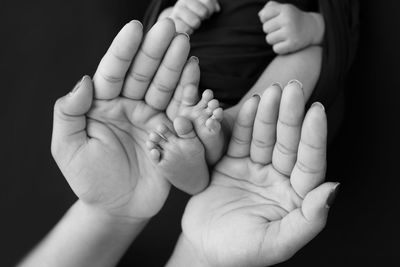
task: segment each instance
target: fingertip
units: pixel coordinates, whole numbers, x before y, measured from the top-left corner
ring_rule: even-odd
[[[175,36],[176,30],[176,26],[174,20],[168,17],[167,17],[160,20],[150,29],[149,34],[156,31],[157,32],[159,31],[163,33],[163,34],[167,34],[171,39]]]
[[[90,76],[85,75],[75,86],[71,92],[66,96],[57,101],[56,105],[63,109],[63,111],[68,115],[74,116],[75,115],[82,115],[86,113],[90,109],[92,101],[93,95],[93,85]]]
[[[314,222],[320,222],[324,224],[327,218],[330,207],[333,205],[335,199],[340,188],[340,183],[331,182],[327,182],[322,184],[308,193],[305,197],[302,204],[302,210],[303,214],[307,221]]]

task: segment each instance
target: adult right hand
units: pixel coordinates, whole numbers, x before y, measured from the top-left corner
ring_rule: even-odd
[[[186,208],[182,221],[183,233],[168,266],[210,266],[268,266],[288,259],[321,231],[326,223],[328,212],[338,188],[338,183],[325,182],[327,134],[327,121],[323,106],[317,102],[310,108],[304,118],[305,99],[301,88],[298,83],[290,83],[283,91],[275,85],[265,91],[261,99],[257,96],[250,99],[243,105],[237,117],[227,153],[214,169],[210,186],[204,191],[191,199]]]

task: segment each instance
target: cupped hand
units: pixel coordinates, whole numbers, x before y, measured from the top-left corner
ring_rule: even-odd
[[[272,86],[266,90],[261,99],[257,96],[251,98],[242,107],[237,117],[227,153],[213,171],[211,185],[202,193],[192,198],[186,208],[182,223],[184,241],[204,264],[210,266],[266,266],[286,260],[307,243],[324,228],[330,206],[337,188],[337,183],[323,183],[325,175],[326,163],[327,122],[323,106],[317,102],[309,109],[303,122],[305,101],[300,84],[295,82],[287,85],[283,92],[276,86]]]
[[[157,23],[143,39],[142,25],[136,21],[129,22],[118,34],[100,63],[92,81],[87,75],[71,93],[58,100],[55,106],[52,145],[53,156],[74,192],[83,202],[100,208],[112,215],[130,218],[146,219],[156,214],[162,206],[169,192],[170,184],[157,173],[148,154],[145,144],[148,134],[156,125],[165,124],[168,128],[172,125],[165,112],[175,88],[183,80],[190,81],[191,69],[197,69],[197,61],[187,60],[189,49],[189,41],[185,35],[176,35],[174,23],[168,18]]]

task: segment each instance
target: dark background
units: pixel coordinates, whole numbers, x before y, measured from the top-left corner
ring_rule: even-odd
[[[99,61],[118,30],[131,19],[142,19],[147,2],[130,0],[42,1],[2,1],[0,5],[0,93],[1,98],[0,117],[0,266],[12,266],[48,232],[76,199],[50,155],[50,144],[52,124],[52,110],[55,100],[68,92],[83,74],[93,74]],[[346,116],[341,132],[329,151],[328,179],[342,181],[342,190],[332,211],[327,227],[320,235],[283,266],[395,266],[399,245],[399,176],[397,172],[400,147],[397,142],[399,121],[400,59],[400,1],[370,1],[362,0],[361,5],[361,36],[359,50],[346,87]],[[171,254],[175,241],[180,232],[180,218],[187,196],[174,190],[161,212],[147,227],[132,246],[122,261],[120,266],[162,266]]]

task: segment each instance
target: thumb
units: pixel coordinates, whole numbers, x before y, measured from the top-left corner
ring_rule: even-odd
[[[291,257],[295,253],[310,241],[325,227],[330,206],[332,205],[335,197],[339,189],[339,183],[334,183],[328,182],[321,185],[308,193],[305,197],[300,208],[294,210],[282,219],[280,227],[281,230],[278,239],[279,249],[284,253],[283,257],[287,259]]]
[[[86,141],[87,136],[86,131],[86,119],[85,115],[89,110],[91,106],[93,97],[93,87],[91,78],[88,76],[84,76],[77,84],[71,92],[65,96],[57,100],[54,107],[53,129],[51,150],[54,157],[57,158],[62,153],[68,152],[68,150],[74,150]]]

